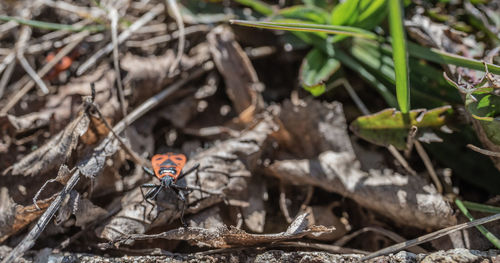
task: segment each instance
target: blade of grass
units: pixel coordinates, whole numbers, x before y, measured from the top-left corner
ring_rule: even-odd
[[[345,35],[355,37],[365,38],[369,39],[380,40],[380,37],[374,33],[366,30],[354,27],[346,26],[322,25],[318,24],[300,23],[273,22],[260,22],[240,20],[230,20],[231,23],[246,26],[260,28],[281,30],[288,31],[315,32],[330,34]]]
[[[356,72],[371,85],[376,88],[376,89],[382,96],[386,102],[390,107],[397,107],[397,100],[387,87],[368,71],[363,66],[350,56],[345,53],[341,50],[336,50],[335,57],[339,59],[343,65],[348,67],[352,70]]]
[[[415,239],[410,240],[400,243],[391,246],[372,253],[360,259],[362,262],[385,254],[394,253],[403,249],[424,243],[450,234],[457,231],[480,225],[500,219],[500,213],[475,220],[471,222],[468,222],[453,226],[442,229],[419,237]]]
[[[498,249],[500,249],[500,241],[494,234],[487,230],[484,226],[480,225],[475,227]],[[457,206],[461,211],[471,222],[475,220],[474,218],[469,212],[463,203],[458,199],[456,199],[455,202]]]
[[[410,41],[407,41],[408,48],[408,52],[411,57],[423,59],[440,64],[450,64],[464,67],[480,71],[485,71],[485,67],[482,61],[465,57],[459,55],[453,54],[433,48],[424,47]],[[378,42],[368,40],[359,38],[355,41],[361,42],[366,45],[370,45],[386,54],[392,54],[392,50],[390,45],[382,45]],[[500,75],[500,66],[490,63],[486,63],[487,67],[490,72],[495,74]]]
[[[467,201],[462,201],[463,205],[470,210],[474,211],[490,213],[500,213],[500,207],[493,206],[481,204],[473,202]]]
[[[0,15],[0,20],[5,21],[14,21],[20,24],[47,30],[64,30],[76,32],[82,31],[86,31],[95,32],[102,31],[106,29],[106,27],[102,25],[95,25],[78,27],[71,25],[54,23],[34,20],[30,20],[17,17],[15,17]]]
[[[237,2],[243,5],[248,6],[254,10],[262,14],[263,15],[268,16],[273,14],[273,10],[272,7],[264,2],[257,0],[235,0],[235,2]]]
[[[453,64],[453,65],[465,67],[485,72],[485,67],[482,61],[477,60],[449,53],[433,48],[423,47],[417,44],[408,41],[409,54],[414,57],[423,59],[431,61],[436,63],[443,64]],[[491,73],[500,74],[500,66],[489,63],[485,63]]]
[[[408,68],[406,45],[406,39],[403,24],[403,10],[400,0],[388,0],[389,12],[389,20],[393,51],[393,57],[395,69],[396,87],[396,94],[400,111],[403,113],[408,113],[410,109],[410,92]]]

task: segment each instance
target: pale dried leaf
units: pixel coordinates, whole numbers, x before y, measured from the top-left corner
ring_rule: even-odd
[[[18,175],[31,176],[44,173],[64,163],[68,158],[77,145],[79,137],[83,135],[87,130],[89,122],[89,118],[86,113],[82,113],[76,119],[67,125],[65,129],[56,135],[50,140],[42,146],[33,152],[29,154],[12,166],[12,175]]]
[[[293,159],[276,161],[265,170],[270,174],[294,185],[312,185],[351,198],[364,207],[374,210],[401,224],[425,229],[430,228],[434,229],[452,225],[457,222],[452,208],[436,190],[423,178],[416,176],[408,176],[402,175],[388,169],[379,170],[373,169],[368,172],[361,170],[359,162],[353,151],[346,129],[346,125],[340,104],[329,104],[311,100],[303,105],[294,105],[285,101],[280,117],[289,134],[300,143],[290,144],[287,148],[301,156],[310,157],[300,160]]]
[[[264,231],[264,227],[266,215],[264,200],[265,196],[267,196],[267,189],[266,184],[262,177],[254,176],[251,179],[247,189],[248,195],[248,199],[249,207],[242,207],[242,212],[245,224],[248,228],[250,230],[254,232],[261,233]]]
[[[248,57],[239,44],[235,40],[234,32],[227,26],[218,26],[207,35],[207,39],[210,45],[210,50],[215,63],[219,71],[223,75],[226,86],[226,92],[231,100],[237,113],[241,114],[247,111],[246,115],[252,116],[263,108],[263,101],[258,90],[261,86],[256,73]],[[247,118],[250,120],[253,118]]]

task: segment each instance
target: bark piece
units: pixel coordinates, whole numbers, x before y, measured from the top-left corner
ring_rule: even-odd
[[[242,230],[237,229],[233,227],[228,228],[224,227],[213,230],[209,230],[202,228],[179,228],[158,234],[150,235],[134,235],[123,238],[114,243],[118,245],[128,240],[141,240],[158,238],[176,240],[186,240],[197,245],[202,247],[227,248],[245,246],[252,246],[256,245],[290,240],[300,238],[312,233],[321,233],[334,231],[333,229],[320,226],[309,226],[306,213],[298,216],[290,225],[285,232],[274,234],[249,234]]]

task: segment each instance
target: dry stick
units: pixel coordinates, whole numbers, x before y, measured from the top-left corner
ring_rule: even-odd
[[[15,60],[13,60],[7,67],[7,68],[0,81],[0,99],[2,98],[5,91],[5,89],[11,77],[16,64]]]
[[[47,87],[43,81],[29,64],[29,63],[24,56],[23,52],[18,52],[17,57],[19,62],[26,72],[37,85],[40,89],[43,94],[45,95],[49,93],[49,91]]]
[[[158,4],[152,9],[141,17],[141,18],[136,21],[127,29],[122,32],[118,37],[118,45],[122,43],[127,39],[137,30],[144,25],[152,20],[162,12],[164,8],[162,4]],[[86,61],[79,67],[76,73],[79,76],[83,74],[103,56],[109,54],[113,49],[113,43],[110,43],[98,51]]]
[[[371,113],[356,93],[350,84],[345,78],[341,78],[328,86],[327,91],[331,89],[340,85],[343,85],[346,89],[358,108],[363,114],[363,115],[367,115],[371,114]],[[405,158],[401,154],[392,144],[386,147],[389,151],[402,166],[408,172],[412,175],[416,175],[417,174],[409,165]]]
[[[0,74],[2,73],[4,69],[14,61],[16,56],[15,55],[15,51],[11,51],[10,54],[7,55],[0,64]]]
[[[122,112],[122,116],[127,116],[127,113],[125,105],[125,101],[121,76],[119,64],[119,56],[117,36],[118,19],[119,19],[118,11],[114,8],[111,8],[109,14],[111,21],[111,32],[113,48],[113,57],[114,67],[117,77],[117,83],[118,95],[120,106]],[[127,126],[127,124],[124,125]]]
[[[335,242],[334,245],[339,246],[343,246],[348,242],[361,234],[368,232],[374,232],[387,237],[396,242],[404,242],[406,239],[394,232],[378,227],[365,227],[352,233],[344,236]],[[426,253],[428,252],[424,249],[418,246],[416,246],[412,251],[412,252],[421,253]]]
[[[57,53],[54,58],[42,67],[37,74],[42,77],[46,75],[61,59],[69,53],[86,37],[90,34],[88,31],[84,31],[77,34],[79,36],[75,40],[66,46]],[[5,106],[0,110],[0,114],[5,114],[13,107],[17,104],[19,100],[23,97],[34,87],[34,81],[30,81],[22,87],[19,91],[15,93]],[[18,82],[23,83],[24,78]]]
[[[293,218],[291,218],[290,214],[287,207],[286,200],[286,195],[285,191],[286,191],[284,182],[280,182],[280,192],[279,205],[282,212],[288,224],[291,224],[289,223],[293,222]]]
[[[57,8],[68,12],[74,13],[81,17],[91,18],[92,17],[98,17],[105,16],[105,12],[103,9],[96,7],[89,7],[91,8],[86,7],[73,5],[67,2],[63,1],[57,1],[55,2],[51,0],[42,0],[43,4],[44,4],[53,8]]]
[[[474,145],[470,144],[468,144],[467,147],[472,150],[482,154],[485,155],[489,156],[494,157],[500,158],[500,152],[496,152],[480,148]]]
[[[11,30],[12,29],[18,26],[18,23],[14,21],[11,20],[6,23],[0,25],[0,38],[2,38],[4,34]]]
[[[442,194],[443,192],[443,187],[435,171],[431,161],[425,150],[421,144],[418,140],[415,140],[414,143],[416,149],[431,177],[435,185],[438,192],[438,193]]]
[[[181,60],[184,51],[185,43],[185,35],[184,24],[182,18],[182,16],[179,10],[176,0],[166,0],[167,3],[169,8],[172,12],[176,21],[179,31],[179,41],[177,55],[174,62],[170,67],[169,70],[169,74],[172,74],[178,66]]]
[[[78,182],[80,178],[80,174],[78,169],[72,176],[67,183],[63,189],[56,198],[51,204],[40,218],[37,223],[17,246],[3,259],[2,263],[8,263],[16,261],[20,257],[35,244],[35,242],[50,221],[61,205],[66,196],[75,186]]]
[[[27,26],[23,26],[21,32],[21,36],[19,37],[19,41],[20,45],[16,47],[16,56],[19,62],[23,68],[29,76],[38,86],[42,92],[43,93],[48,95],[49,91],[45,84],[30,65],[29,64],[24,55],[24,52],[26,47],[26,43],[31,36],[32,29]]]
[[[55,213],[60,207],[67,194],[73,189],[80,178],[80,173],[78,169],[76,170],[63,189],[40,218],[37,223],[24,238],[9,254],[1,263],[9,263],[14,261],[20,257],[33,246],[36,240],[47,225]],[[113,129],[115,133],[121,133],[125,128],[125,123],[131,123],[138,119],[155,106],[189,81],[200,76],[214,67],[213,63],[208,62],[201,68],[197,70],[184,79],[179,80],[166,89],[147,100],[117,124]],[[109,141],[115,138],[111,132],[105,140]]]
[[[162,35],[148,39],[139,41],[131,40],[127,41],[126,44],[129,47],[143,47],[143,48],[155,45],[162,43],[168,42],[175,39],[179,38],[180,34],[179,30],[177,30],[170,34]],[[196,25],[185,28],[185,32],[184,34],[185,36],[196,33],[209,31],[210,27],[206,25]]]
[[[407,158],[409,158],[414,145],[415,138],[418,130],[418,127],[416,126],[412,126],[409,131],[408,134],[406,145],[406,149],[404,151],[404,156]]]
[[[391,253],[397,252],[406,248],[421,244],[450,234],[457,231],[473,227],[484,224],[490,222],[495,221],[500,219],[500,213],[494,215],[486,217],[469,222],[453,226],[446,228],[427,234],[415,239],[399,243],[394,245],[375,252],[370,254],[366,256],[361,259],[362,261],[371,259],[380,256]]]
[[[103,122],[107,129],[111,130],[110,131],[113,135],[115,139],[117,139],[120,144],[125,151],[134,161],[142,166],[147,166],[147,162],[142,159],[142,158],[138,157],[136,153],[127,145],[126,145],[120,137],[116,134],[114,130],[109,123],[104,117],[98,106],[96,104],[92,103],[90,106],[96,111],[99,117]],[[125,127],[127,127],[127,123],[125,123]]]

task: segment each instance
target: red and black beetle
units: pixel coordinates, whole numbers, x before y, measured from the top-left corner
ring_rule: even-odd
[[[156,199],[157,196],[162,189],[172,189],[183,203],[181,214],[181,221],[183,225],[186,225],[183,217],[186,204],[186,199],[183,191],[201,190],[201,189],[177,185],[177,181],[181,179],[199,168],[199,163],[187,171],[182,174],[182,170],[186,162],[186,157],[184,154],[172,153],[166,153],[164,154],[158,154],[153,156],[151,160],[153,171],[152,171],[145,167],[143,167],[146,172],[152,176],[156,176],[160,180],[160,184],[143,184],[140,189],[145,201],[153,205],[155,205],[148,200],[152,199]],[[142,188],[153,188],[145,195]]]

